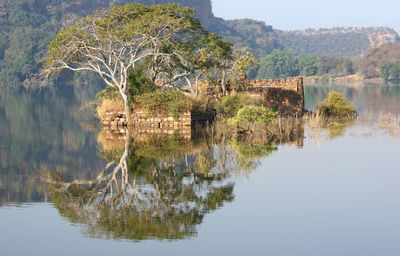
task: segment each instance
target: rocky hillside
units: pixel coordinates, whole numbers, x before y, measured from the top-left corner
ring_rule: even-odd
[[[381,66],[388,63],[399,62],[400,60],[400,43],[390,43],[388,44],[384,44],[377,48],[371,49],[358,60],[358,68],[361,74],[368,78],[373,77],[379,77],[379,70]]]
[[[396,31],[392,29],[382,27],[384,28],[345,28],[323,29],[316,30],[312,29],[297,31],[283,31],[275,30],[278,43],[283,49],[292,49],[295,55],[313,55],[318,54],[332,56],[356,57],[366,53],[369,49],[378,47],[384,44],[399,42],[400,38]]]
[[[269,53],[274,49],[278,48],[279,46],[277,42],[276,35],[272,27],[273,26],[266,25],[264,22],[247,19],[233,20],[224,20],[220,18],[214,18],[214,24],[210,26],[209,30],[217,33],[223,35],[225,39],[229,40],[235,43],[235,46],[239,48],[248,47],[251,52],[258,57],[262,57]]]

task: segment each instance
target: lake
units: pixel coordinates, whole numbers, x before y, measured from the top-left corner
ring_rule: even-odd
[[[29,91],[22,88],[0,87],[0,255],[260,255],[289,256],[352,255],[391,256],[400,255],[400,110],[400,85],[328,86],[327,85],[305,86],[306,109],[311,110],[324,99],[329,91],[333,89],[343,93],[353,102],[360,114],[358,120],[330,125],[318,124],[312,119],[290,121],[282,119],[277,133],[259,133],[248,136],[236,136],[217,127],[190,131],[190,140],[177,133],[159,136],[148,136],[130,131],[125,134],[114,134],[100,129],[94,120],[93,111],[86,103],[92,99],[97,89],[81,85],[52,87]]]

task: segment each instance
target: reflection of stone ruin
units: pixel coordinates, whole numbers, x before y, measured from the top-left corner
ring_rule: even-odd
[[[234,177],[250,175],[253,170],[258,167],[262,160],[277,150],[276,144],[295,144],[301,146],[304,133],[303,119],[283,118],[267,129],[249,134],[235,134],[218,129],[218,125],[193,130],[190,138],[179,135],[178,131],[171,135],[161,134],[144,134],[135,129],[127,129],[123,132],[104,129],[98,135],[99,150],[98,155],[109,163],[103,169],[87,179],[76,177],[67,170],[47,169],[42,177],[49,191],[51,200],[62,216],[72,222],[81,224],[84,233],[92,237],[104,237],[118,239],[146,240],[155,238],[171,240],[189,238],[197,233],[197,227],[208,213],[214,211],[233,200]]]
[[[225,87],[228,94],[236,93],[247,94],[254,98],[261,98],[265,103],[264,105],[277,111],[280,116],[287,116],[300,117],[304,112],[304,96],[303,77],[298,77],[292,80],[249,80],[244,76],[237,80],[227,81]],[[204,123],[208,121],[212,121],[215,117],[213,113],[206,113],[199,111],[186,111],[177,115],[161,113],[152,113],[143,109],[138,109],[133,112],[128,125],[126,118],[124,111],[106,113],[106,117],[101,120],[103,127],[112,127],[113,130],[120,130],[120,128],[127,126],[132,126],[138,129],[150,131],[150,133],[163,133],[163,131],[181,129],[185,127],[192,127],[199,123]],[[200,93],[217,100],[222,96],[222,84],[221,80],[217,80],[215,84],[205,81],[199,81]]]
[[[251,133],[245,134],[241,134],[239,137],[229,132],[227,134],[223,127],[220,127],[221,123],[217,123],[211,127],[205,128],[198,127],[198,129],[193,129],[189,126],[184,126],[179,129],[167,128],[125,127],[117,129],[112,129],[109,127],[103,127],[99,134],[98,139],[103,146],[109,144],[113,145],[115,143],[123,144],[125,140],[128,136],[137,142],[145,142],[157,138],[170,139],[174,138],[183,141],[191,141],[199,139],[199,133],[208,133],[215,137],[222,136],[221,133],[228,137],[237,137],[236,139],[244,139],[245,142],[249,144],[260,144],[269,142],[273,142],[276,145],[294,145],[300,148],[303,146],[304,134],[304,120],[301,118],[292,118],[279,118],[275,123],[260,127],[255,127]]]
[[[106,113],[106,117],[101,120],[102,125],[105,127],[111,127],[115,130],[127,126],[131,126],[137,129],[144,130],[150,133],[169,133],[174,130],[193,126],[198,123],[203,123],[214,119],[215,115],[211,113],[204,113],[200,111],[190,111],[182,112],[175,116],[171,113],[154,113],[141,109],[135,109],[132,114],[128,125],[126,119],[126,115],[124,111],[114,112],[111,111]]]

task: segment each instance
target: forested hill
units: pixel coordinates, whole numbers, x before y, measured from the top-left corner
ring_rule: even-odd
[[[72,25],[78,18],[91,13],[96,9],[107,8],[114,5],[120,5],[133,2],[132,0],[23,0],[0,0],[0,85],[18,83],[25,80],[29,80],[37,73],[40,68],[39,64],[45,53],[47,44],[53,39],[58,31],[63,27]],[[214,20],[210,0],[176,0],[172,1],[164,0],[138,0],[137,2],[149,5],[162,3],[173,2],[186,6],[196,8],[197,12],[197,17],[201,19],[203,26],[209,27]]]
[[[61,28],[72,25],[78,18],[86,15],[97,9],[134,2],[133,0],[0,0],[0,85],[16,83],[30,80],[40,69],[40,61],[46,52],[46,46]],[[399,41],[399,36],[395,31],[386,28],[366,29],[312,30],[289,32],[274,30],[273,27],[262,22],[248,19],[227,21],[213,16],[211,0],[137,0],[136,2],[149,5],[172,2],[197,9],[196,16],[200,19],[204,27],[211,31],[220,33],[240,47],[248,46],[255,55],[260,58],[276,49],[293,49],[295,55],[323,54],[333,56],[357,56],[365,52],[369,49],[385,43],[395,42]]]
[[[292,49],[295,55],[318,55],[318,54],[330,56],[355,57],[366,53],[369,49],[376,48],[384,44],[400,42],[400,36],[392,29],[383,27],[381,28],[344,28],[322,29],[317,30],[311,29],[300,31],[284,31],[276,30],[274,31],[279,45],[285,49]]]

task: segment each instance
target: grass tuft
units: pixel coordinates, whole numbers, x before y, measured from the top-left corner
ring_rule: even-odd
[[[104,118],[105,117],[107,112],[115,112],[122,111],[125,109],[123,100],[119,98],[114,98],[116,99],[103,99],[100,103],[97,108],[97,113],[98,117],[100,120]]]

